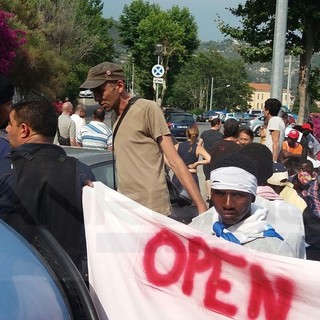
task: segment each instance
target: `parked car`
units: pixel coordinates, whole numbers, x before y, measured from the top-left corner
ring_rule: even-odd
[[[0,220],[0,245],[1,257],[0,272],[1,280],[0,293],[1,319],[19,319],[23,320],[44,319],[50,319],[65,320],[69,319],[90,320],[98,320],[98,316],[87,287],[81,275],[69,256],[48,230],[41,226],[34,226],[30,229],[21,229],[21,234],[19,234],[4,222]]]
[[[229,119],[232,118],[238,120],[236,113],[226,113],[224,120],[224,122]]]
[[[101,182],[113,189],[115,189],[117,184],[116,177],[114,174],[114,165],[113,161],[112,152],[104,150],[76,147],[67,146],[63,146],[68,156],[72,156],[78,159],[89,166],[95,176],[96,180]],[[198,213],[196,207],[194,205],[190,205],[189,201],[181,196],[181,199],[178,199],[174,189],[173,191],[171,185],[169,182],[168,184],[172,209],[172,218],[181,222],[186,223],[190,223],[192,218],[199,214]]]
[[[100,181],[114,190],[117,184],[114,180],[114,175],[113,171],[114,169],[112,152],[110,151],[103,150],[91,148],[74,147],[68,146],[63,146],[63,147],[69,157],[70,156],[75,157],[90,167],[97,181]]]
[[[223,124],[225,117],[225,112],[221,111],[215,111],[215,113],[211,116],[209,117],[209,121],[211,121],[215,118],[219,118]]]
[[[262,114],[263,112],[263,110],[261,109],[251,109],[247,112],[251,115],[254,116],[258,116]]]
[[[259,114],[261,115],[250,119],[251,118],[246,119],[242,119],[239,124],[240,128],[247,127],[248,127],[253,131],[256,136],[260,136],[260,130],[261,128],[264,124],[264,119],[265,119],[264,115]]]
[[[250,120],[258,116],[263,115],[263,112],[261,112],[258,114],[251,114],[247,112],[243,113],[243,119],[241,120]]]
[[[93,92],[91,90],[87,89],[87,90],[80,91],[79,96],[79,97],[88,98],[93,98]]]
[[[216,115],[216,111],[214,110],[209,110],[204,112],[199,115],[198,114],[197,121],[200,122],[206,122],[210,121],[210,117],[211,117]]]
[[[186,138],[186,132],[187,128],[194,126],[196,126],[196,122],[192,114],[184,112],[177,112],[175,113],[170,113],[166,119],[168,127],[170,130],[172,135],[177,138]]]
[[[0,291],[1,319],[64,319],[70,319],[71,315],[66,297],[55,275],[36,249],[29,244],[23,237],[1,220],[0,225],[0,239],[1,261],[0,267],[1,281]]]
[[[166,120],[167,118],[170,115],[168,114],[174,113],[185,112],[187,112],[183,110],[178,108],[166,108],[164,111],[164,115]]]

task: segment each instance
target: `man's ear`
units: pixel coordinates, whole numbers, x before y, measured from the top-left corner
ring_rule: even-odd
[[[251,203],[254,203],[256,198],[254,195],[251,195],[252,198]]]
[[[20,127],[21,135],[22,138],[26,138],[30,135],[31,131],[29,127],[24,123],[22,123]]]
[[[117,87],[118,91],[120,94],[124,91],[125,87],[125,85],[124,81],[120,80],[118,80],[117,83]]]

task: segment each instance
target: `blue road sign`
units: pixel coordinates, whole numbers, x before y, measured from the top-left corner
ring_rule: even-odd
[[[163,77],[165,71],[163,66],[159,64],[157,64],[152,67],[152,75],[157,78],[159,78]]]

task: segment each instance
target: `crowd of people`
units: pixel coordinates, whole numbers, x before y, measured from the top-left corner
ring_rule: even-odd
[[[207,201],[210,207],[205,213],[193,219],[190,225],[203,231],[234,242],[234,234],[238,238],[245,237],[245,242],[239,241],[244,245],[255,248],[260,251],[269,252],[301,258],[320,260],[320,246],[318,234],[320,230],[320,203],[318,173],[319,164],[317,157],[319,150],[319,144],[312,134],[312,123],[305,123],[301,126],[287,126],[286,117],[280,116],[281,102],[276,99],[267,99],[265,103],[264,113],[266,118],[264,143],[255,143],[253,132],[248,128],[239,129],[238,121],[229,118],[224,124],[223,134],[220,133],[220,120],[216,118],[211,121],[211,129],[205,131],[200,135],[199,144],[205,146],[211,157],[210,164],[203,167],[207,188]],[[252,232],[251,227],[256,228],[252,220],[258,218],[255,205],[268,210],[262,220],[274,229],[283,241],[281,245],[272,246],[271,242],[275,243],[279,240],[264,240],[263,244],[269,242],[268,246],[258,244],[261,240],[261,234],[257,236],[258,240],[251,238],[247,239],[243,233]],[[250,210],[244,204],[243,208],[238,204],[249,194],[254,197]],[[246,186],[246,180],[248,172],[256,177],[256,185]],[[240,220],[231,223],[226,217],[236,217],[242,209],[247,213]],[[250,221],[250,228],[246,227],[248,221]],[[250,172],[248,164],[252,167]],[[229,169],[220,169],[225,167]]]
[[[84,147],[105,150],[112,150],[112,142],[113,140],[112,129],[107,126],[104,122],[105,118],[105,110],[101,107],[97,107],[93,112],[93,118],[90,123],[86,123],[86,108],[82,103],[78,103],[74,108],[71,102],[68,100],[63,103],[61,101],[61,107],[60,109],[55,106],[56,113],[59,114],[57,132],[54,141],[55,144],[71,146]]]
[[[320,150],[320,145],[312,135],[312,123],[306,123],[295,128],[287,127],[279,113],[282,103],[276,99],[265,100],[264,114],[266,118],[264,143],[253,142],[253,132],[248,128],[240,129],[237,120],[229,119],[222,125],[218,118],[212,120],[210,129],[200,133],[196,127],[187,128],[187,141],[179,142],[172,138],[162,111],[155,102],[138,97],[132,97],[126,88],[124,70],[116,64],[104,62],[90,69],[81,89],[90,89],[100,106],[94,110],[93,119],[89,124],[85,122],[86,107],[79,103],[74,109],[70,101],[66,101],[56,106],[44,99],[40,100],[31,99],[12,104],[14,87],[7,78],[0,76],[0,122],[2,133],[0,139],[0,217],[27,238],[33,237],[33,226],[44,225],[52,233],[77,266],[81,266],[85,256],[85,242],[82,209],[82,188],[87,185],[92,186],[95,179],[89,167],[74,158],[69,158],[58,144],[112,150],[116,159],[117,191],[160,214],[170,216],[172,212],[166,178],[165,165],[172,170],[173,182],[179,190],[187,193],[199,213],[189,225],[211,235],[255,250],[298,258],[320,260],[320,207],[317,154]],[[112,129],[104,125],[105,111],[115,111],[117,117]],[[201,196],[198,174],[204,174],[206,186],[206,199]]]

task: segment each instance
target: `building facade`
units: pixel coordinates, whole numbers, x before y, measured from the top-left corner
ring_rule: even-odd
[[[271,85],[267,84],[257,83],[249,83],[249,85],[253,90],[253,92],[251,96],[251,100],[249,103],[251,111],[252,110],[259,110],[263,111],[264,107],[264,102],[272,96],[270,95],[271,89]],[[282,105],[286,105],[288,104],[288,100],[287,91],[283,89],[282,98]],[[294,101],[294,97],[290,95],[292,94],[289,92],[289,105],[288,107],[291,111]]]

